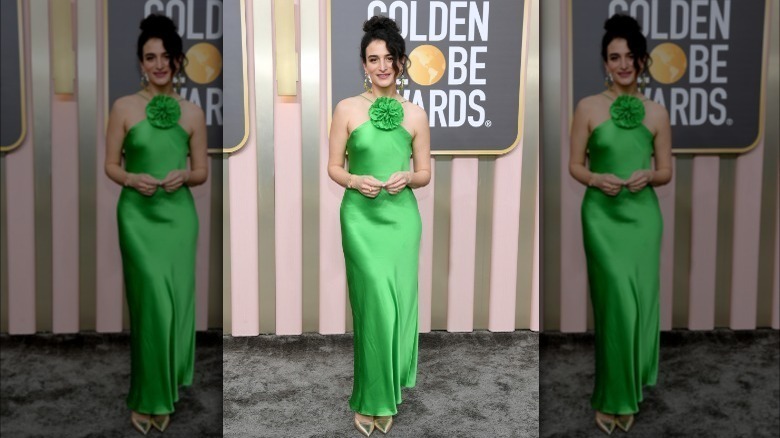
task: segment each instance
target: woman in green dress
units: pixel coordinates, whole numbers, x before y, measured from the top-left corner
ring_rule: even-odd
[[[194,357],[194,335],[195,263],[198,220],[189,186],[201,185],[208,177],[205,117],[201,109],[180,97],[174,90],[173,84],[183,82],[182,68],[185,61],[181,39],[172,20],[164,16],[150,15],[141,22],[141,33],[138,39],[137,54],[142,74],[142,89],[137,93],[119,98],[113,104],[107,128],[105,170],[109,178],[123,187],[117,206],[118,229],[131,331],[131,383],[127,400],[133,427],[145,435],[154,427],[161,431],[166,429],[178,397],[178,387],[192,384]]]
[[[606,21],[602,47],[607,89],[601,93],[581,99],[576,108],[571,129],[570,173],[578,181],[588,186],[582,203],[581,214],[591,299],[595,323],[596,369],[595,387],[591,400],[597,426],[609,435],[616,426],[626,431],[630,429],[642,398],[642,387],[656,384],[658,365],[659,330],[659,273],[662,218],[654,187],[668,183],[672,176],[670,117],[664,107],[646,98],[638,89],[638,83],[647,84],[647,73],[651,60],[647,51],[647,43],[636,20],[628,16],[616,15]]]
[[[328,174],[336,182],[346,188],[340,210],[342,240],[354,329],[354,381],[349,406],[355,412],[354,426],[367,437],[375,428],[387,434],[401,399],[401,387],[413,387],[416,381],[418,325],[418,267],[421,221],[416,199],[411,189],[427,185],[430,180],[430,133],[427,115],[423,109],[403,98],[396,89],[397,78],[401,81],[407,58],[404,41],[395,22],[388,18],[375,16],[364,23],[360,54],[365,73],[363,94],[340,101],[334,111],[329,140]],[[349,158],[348,170],[344,169],[346,154]],[[414,161],[410,171],[410,156]]]

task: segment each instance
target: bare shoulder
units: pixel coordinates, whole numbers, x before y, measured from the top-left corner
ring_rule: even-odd
[[[651,119],[655,120],[659,120],[668,119],[669,115],[667,109],[662,105],[652,100],[649,99],[645,101],[646,116]]]
[[[356,96],[348,97],[338,102],[333,112],[337,111],[341,113],[348,114],[358,109],[362,103],[365,99],[359,95]]]
[[[132,94],[120,97],[115,100],[112,106],[112,111],[120,115],[126,114],[129,111],[131,111],[143,105],[143,99],[137,94]]]
[[[403,105],[404,110],[406,118],[411,122],[421,122],[428,123],[428,117],[426,112],[423,108],[416,104],[410,101],[406,101]]]
[[[179,103],[182,111],[182,115],[185,119],[194,121],[201,120],[205,120],[205,116],[202,108],[186,99],[179,100]]]
[[[606,106],[610,103],[609,99],[605,96],[600,93],[599,94],[591,95],[583,98],[576,104],[575,112],[581,112],[583,111],[588,112],[601,109]]]

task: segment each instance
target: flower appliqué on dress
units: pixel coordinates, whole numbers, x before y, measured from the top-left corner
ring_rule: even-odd
[[[152,126],[162,129],[167,129],[172,127],[177,124],[181,115],[181,109],[177,100],[167,95],[157,95],[150,100],[146,107],[146,113],[147,119]]]
[[[637,127],[642,123],[645,115],[645,110],[643,102],[637,97],[626,95],[621,95],[613,102],[610,108],[610,114],[612,119],[617,126],[621,128],[630,129]]]
[[[392,130],[399,126],[404,118],[404,114],[402,104],[396,99],[388,97],[378,97],[372,104],[369,109],[369,116],[372,124],[377,128],[383,130]]]

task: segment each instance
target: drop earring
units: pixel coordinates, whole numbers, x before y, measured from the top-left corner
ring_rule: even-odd
[[[142,89],[146,89],[147,88],[149,83],[148,79],[148,75],[144,72],[141,76],[141,80],[140,84]]]
[[[372,93],[371,83],[368,75],[367,72],[364,71],[364,76],[363,87],[366,92]]]
[[[401,94],[403,93],[404,89],[404,83],[406,79],[403,70],[399,76],[399,82],[398,93]]]
[[[609,89],[613,84],[614,83],[613,80],[611,73],[606,73],[605,76],[604,83],[605,87]]]

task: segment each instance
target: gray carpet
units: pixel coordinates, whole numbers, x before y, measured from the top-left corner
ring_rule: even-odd
[[[4,437],[141,437],[132,427],[125,402],[130,380],[129,334],[86,334],[77,335],[0,336],[0,434]],[[192,387],[182,389],[171,423],[164,436],[169,437],[222,437],[222,332],[198,333],[194,381]],[[163,436],[153,431],[149,436]]]
[[[675,331],[662,333],[658,385],[646,389],[635,424],[628,437],[780,437],[780,336],[776,330],[743,331],[718,330],[710,332]],[[578,335],[545,333],[540,338],[541,437],[605,437],[596,427],[589,401],[594,377],[593,335],[589,334]],[[616,429],[612,436],[623,436],[623,432]]]
[[[403,391],[403,400],[389,437],[538,437],[538,335],[532,332],[494,333],[480,332],[462,334],[438,332],[420,335],[417,386]],[[224,437],[360,437],[352,425],[352,415],[347,403],[352,388],[352,335],[325,336],[309,334],[299,337],[266,336],[224,339]]]

